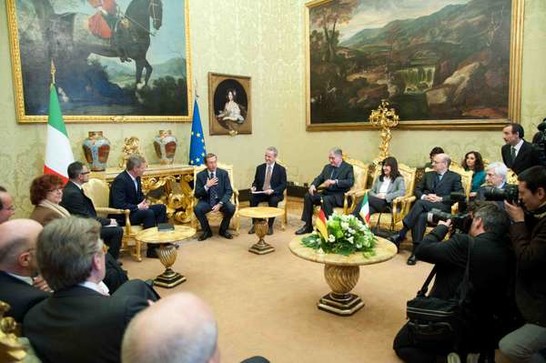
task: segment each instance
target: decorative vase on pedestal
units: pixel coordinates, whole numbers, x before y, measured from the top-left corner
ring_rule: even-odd
[[[154,147],[161,164],[171,164],[174,162],[174,158],[178,142],[176,137],[172,135],[171,130],[159,130],[159,134],[154,138]]]
[[[83,149],[86,159],[90,166],[91,171],[104,171],[106,167],[111,145],[109,140],[104,137],[102,131],[89,131],[88,136],[83,143]]]

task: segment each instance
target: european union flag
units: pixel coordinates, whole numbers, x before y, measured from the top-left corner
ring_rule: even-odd
[[[204,163],[204,158],[206,154],[206,150],[205,141],[202,128],[198,104],[196,98],[194,105],[192,125],[190,145],[189,162],[190,165],[200,165]]]

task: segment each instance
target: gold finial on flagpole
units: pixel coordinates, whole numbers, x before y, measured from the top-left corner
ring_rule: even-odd
[[[56,68],[54,64],[53,60],[51,60],[51,68],[50,72],[51,74],[52,84],[55,84],[56,83],[55,78]]]

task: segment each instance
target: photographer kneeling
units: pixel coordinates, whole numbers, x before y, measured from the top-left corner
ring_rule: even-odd
[[[546,168],[542,166],[534,166],[518,174],[518,190],[521,207],[512,203],[505,202],[505,209],[513,222],[510,228],[510,236],[516,256],[516,300],[518,308],[526,323],[521,327],[504,337],[499,344],[501,351],[510,358],[512,362],[546,362],[546,200]]]
[[[440,221],[437,227],[424,238],[416,251],[416,255],[419,260],[435,264],[436,272],[435,280],[429,296],[445,300],[459,298],[459,287],[463,279],[469,254],[468,250],[472,237],[474,241],[470,254],[469,279],[471,288],[466,296],[463,316],[461,338],[456,347],[452,341],[441,342],[419,341],[410,323],[405,324],[395,338],[393,347],[399,357],[406,362],[436,362],[438,356],[446,356],[451,352],[465,354],[469,352],[480,353],[480,360],[483,361],[494,352],[498,338],[495,334],[499,318],[506,310],[505,306],[508,282],[513,258],[507,236],[508,220],[505,212],[492,202],[481,202],[473,208],[473,218],[468,234],[456,233],[447,241],[442,241],[448,232],[452,220]]]

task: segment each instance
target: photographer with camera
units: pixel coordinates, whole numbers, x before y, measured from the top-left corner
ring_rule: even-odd
[[[513,258],[507,236],[509,222],[505,212],[494,203],[488,202],[480,202],[475,205],[471,213],[473,216],[468,233],[456,233],[446,241],[442,242],[451,225],[451,218],[440,222],[422,241],[415,252],[418,259],[435,265],[436,271],[435,280],[429,296],[445,300],[458,299],[468,259],[470,255],[469,274],[470,287],[463,304],[465,312],[462,316],[463,321],[459,322],[462,327],[457,335],[461,341],[429,342],[420,341],[417,333],[410,323],[405,324],[395,338],[393,347],[399,357],[406,362],[436,362],[437,356],[445,356],[452,351],[464,355],[470,352],[480,354],[480,361],[486,361],[493,356],[499,337],[495,334],[506,309],[506,294]],[[468,250],[471,245],[473,246],[470,252]]]
[[[518,175],[519,205],[515,203],[506,201],[505,208],[513,223],[510,227],[510,236],[516,257],[516,284],[515,293],[517,305],[525,321],[524,325],[504,337],[500,342],[499,346],[502,352],[514,362],[546,362],[546,356],[546,195],[546,168],[542,166],[533,166]]]

